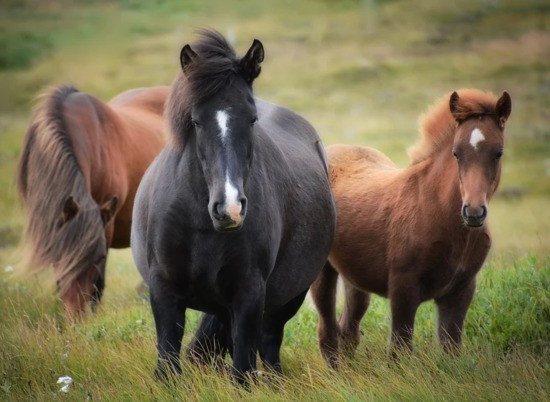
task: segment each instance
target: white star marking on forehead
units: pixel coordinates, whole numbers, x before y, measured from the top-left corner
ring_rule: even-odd
[[[222,110],[216,112],[216,119],[221,131],[220,134],[223,141],[227,136],[228,132],[227,123],[229,119],[229,116],[226,111]]]
[[[477,128],[476,128],[472,131],[470,139],[470,143],[475,150],[479,149],[478,148],[478,144],[483,141],[485,140],[485,138],[482,132],[482,131]]]

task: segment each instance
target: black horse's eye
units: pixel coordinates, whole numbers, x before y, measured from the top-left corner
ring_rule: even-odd
[[[495,158],[496,160],[500,160],[503,154],[503,152],[501,151],[497,151],[499,152],[495,153]]]
[[[250,123],[250,126],[252,126],[257,122],[258,118],[256,117],[255,117],[250,121],[249,125]]]
[[[194,127],[201,127],[201,126],[196,120],[192,119],[191,122]]]

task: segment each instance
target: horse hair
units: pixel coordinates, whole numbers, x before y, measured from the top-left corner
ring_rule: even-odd
[[[171,130],[173,139],[177,149],[183,150],[191,125],[191,107],[195,104],[199,103],[210,97],[232,82],[241,72],[240,59],[237,58],[235,51],[222,35],[218,32],[210,30],[197,30],[200,39],[191,46],[200,59],[200,68],[190,68],[185,74],[181,69],[173,85],[172,91],[167,104],[166,115],[168,126]]]
[[[421,133],[421,139],[416,145],[409,149],[409,156],[413,165],[427,159],[438,152],[453,140],[457,123],[450,110],[449,105],[450,93],[439,100],[425,113],[420,116],[419,121],[419,129]],[[496,116],[496,108],[497,98],[494,94],[475,89],[463,89],[458,92],[460,99],[458,114],[460,122],[475,116]]]
[[[89,194],[70,139],[63,116],[64,102],[68,96],[79,91],[72,86],[63,86],[53,89],[40,96],[24,140],[23,148],[17,169],[17,188],[27,210],[27,219],[24,234],[24,242],[29,250],[28,260],[24,267],[29,271],[37,271],[45,268],[50,264],[59,264],[64,267],[63,272],[58,273],[58,285],[61,296],[67,291],[69,284],[85,270],[89,268],[88,259],[90,251],[89,244],[98,242],[104,234],[97,206]],[[65,201],[71,194],[80,206],[79,212],[70,222],[61,226],[60,219]]]

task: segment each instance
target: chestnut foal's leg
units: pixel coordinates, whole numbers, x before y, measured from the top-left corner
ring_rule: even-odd
[[[316,306],[319,315],[318,334],[320,350],[324,358],[331,368],[337,368],[339,361],[339,336],[340,332],[339,325],[336,318],[336,293],[338,274],[328,261],[327,261],[316,281],[312,285],[310,290],[312,298]]]
[[[451,352],[461,345],[461,337],[463,325],[466,314],[475,292],[476,285],[475,278],[467,283],[454,289],[449,293],[442,297],[436,300],[438,311],[439,322],[438,331],[440,342],[446,352]]]
[[[369,306],[370,300],[370,294],[366,293],[350,284],[346,281],[344,281],[345,291],[345,302],[344,309],[340,318],[339,323],[340,323],[342,348],[347,354],[353,354],[353,353],[359,344],[360,338],[360,323]]]
[[[419,287],[405,278],[401,278],[392,281],[390,277],[390,286],[389,293],[391,306],[392,326],[392,330],[390,344],[390,356],[395,359],[398,354],[398,350],[405,348],[412,349],[412,339],[414,331],[414,324],[416,312],[421,301],[419,291]]]

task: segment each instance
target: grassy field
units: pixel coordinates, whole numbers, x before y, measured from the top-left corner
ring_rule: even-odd
[[[550,392],[550,2],[541,0],[429,1],[345,0],[279,1],[275,2],[175,0],[66,1],[6,0],[0,6],[0,253],[0,400],[101,399],[105,400],[230,399],[271,400],[549,400]],[[362,325],[364,334],[358,353],[337,372],[328,371],[319,354],[316,337],[317,314],[307,302],[287,327],[282,353],[284,377],[262,376],[250,394],[232,386],[228,376],[209,367],[185,366],[182,379],[172,388],[154,381],[151,374],[156,359],[154,326],[148,301],[135,291],[140,279],[127,249],[109,254],[106,297],[98,313],[82,324],[67,326],[49,274],[27,278],[18,276],[22,255],[18,246],[25,217],[15,194],[14,171],[34,97],[47,86],[69,83],[105,99],[132,87],[170,84],[179,68],[178,57],[180,46],[193,40],[194,28],[210,26],[233,38],[240,54],[257,38],[262,40],[267,54],[262,73],[254,89],[261,98],[290,107],[307,117],[327,143],[357,143],[377,147],[405,167],[409,161],[405,150],[417,140],[416,118],[436,99],[457,88],[475,87],[495,92],[510,91],[513,103],[507,134],[501,186],[490,207],[490,221],[494,246],[478,280],[478,290],[466,322],[464,351],[456,357],[445,356],[438,348],[434,335],[436,320],[432,303],[423,304],[417,318],[414,353],[391,365],[385,354],[389,321],[387,301],[376,297]],[[58,377],[69,374],[75,381],[67,394],[59,393]],[[189,312],[186,339],[190,339],[199,315]]]

